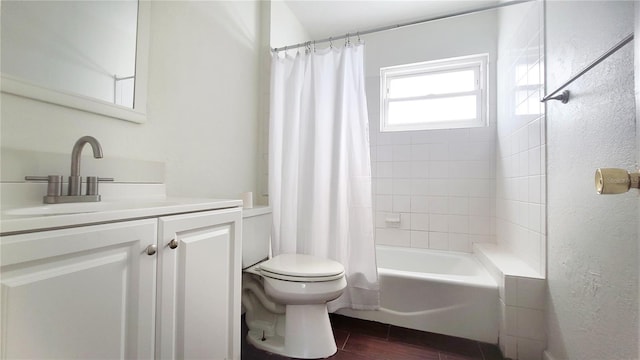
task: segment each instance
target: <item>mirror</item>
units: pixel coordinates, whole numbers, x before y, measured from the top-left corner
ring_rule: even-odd
[[[8,1],[2,2],[1,20],[1,57],[2,91],[8,93],[139,123],[146,121],[146,69],[148,50],[149,1],[125,0],[121,1]]]

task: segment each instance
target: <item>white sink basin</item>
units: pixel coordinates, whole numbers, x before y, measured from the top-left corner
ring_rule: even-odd
[[[107,201],[79,203],[47,204],[3,210],[3,214],[11,216],[37,216],[58,215],[71,214],[88,213],[132,209],[169,206],[178,204],[178,202],[161,200],[153,201],[132,200],[128,201]]]

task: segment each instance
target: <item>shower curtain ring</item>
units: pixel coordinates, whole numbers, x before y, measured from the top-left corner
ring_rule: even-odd
[[[357,36],[358,44],[361,44],[361,40],[359,32],[357,32]]]
[[[331,36],[329,39],[330,47],[330,49],[333,49],[333,40]]]

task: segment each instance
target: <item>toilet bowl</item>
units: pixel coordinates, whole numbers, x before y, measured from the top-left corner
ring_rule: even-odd
[[[303,254],[282,254],[266,260],[261,260],[243,269],[242,288],[242,303],[245,310],[245,317],[249,331],[247,337],[248,342],[258,348],[272,353],[295,358],[312,359],[329,357],[337,351],[336,345],[328,315],[326,303],[339,297],[346,286],[344,267],[336,261]],[[269,241],[270,224],[270,211],[257,209],[245,212],[243,223],[243,247],[250,246],[245,258],[243,249],[243,267],[255,259],[262,252],[251,246],[253,242],[259,241],[258,248],[267,250],[263,255],[268,255],[268,248],[262,246],[264,241]],[[259,230],[262,226],[266,226],[265,233]],[[260,239],[247,239],[248,236]]]

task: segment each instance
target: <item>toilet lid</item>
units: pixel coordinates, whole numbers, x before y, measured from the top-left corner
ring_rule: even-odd
[[[263,272],[265,271],[273,275],[280,275],[289,278],[308,278],[306,279],[321,278],[325,281],[341,277],[344,273],[344,269],[343,265],[335,261],[309,255],[299,254],[281,254],[270,259],[259,265]]]

